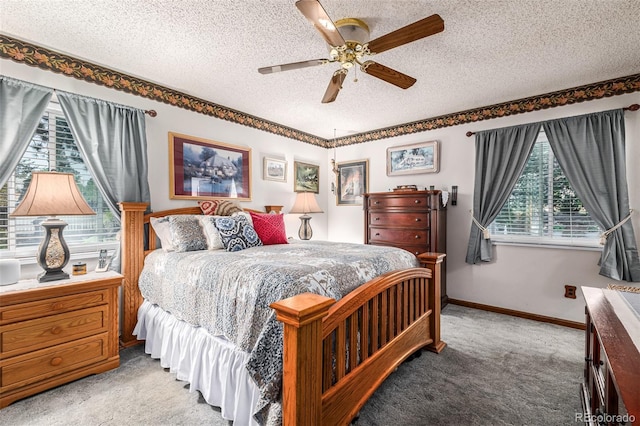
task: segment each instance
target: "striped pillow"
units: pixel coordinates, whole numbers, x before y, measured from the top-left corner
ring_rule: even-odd
[[[204,215],[229,216],[237,212],[243,212],[242,208],[235,203],[231,201],[223,200],[209,200],[205,201],[199,201],[198,203]]]

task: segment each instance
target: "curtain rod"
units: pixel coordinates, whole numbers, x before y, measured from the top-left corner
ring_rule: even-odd
[[[640,110],[640,104],[633,104],[629,106],[622,108],[623,110],[628,111],[636,111]],[[466,133],[467,138],[468,137],[470,137],[476,134],[476,132],[472,132],[470,131]]]
[[[148,115],[153,118],[157,116],[157,111],[156,111],[152,109],[150,110],[144,110],[144,113]],[[53,92],[57,94],[58,90],[54,88],[52,88]],[[136,108],[123,105],[124,106],[128,108],[131,108],[136,109]],[[83,95],[78,95],[76,96],[80,96],[87,97]],[[99,100],[101,99],[93,98]],[[102,102],[106,102],[108,101],[104,101]],[[67,92],[70,93],[72,92]]]

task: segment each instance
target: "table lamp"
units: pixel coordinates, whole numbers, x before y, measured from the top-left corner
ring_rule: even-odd
[[[45,229],[45,237],[39,246],[37,254],[37,262],[45,271],[38,276],[38,282],[46,282],[69,278],[69,275],[62,270],[69,261],[70,253],[62,234],[67,223],[55,216],[62,215],[92,215],[96,214],[86,202],[80,192],[71,173],[45,172],[33,172],[31,181],[23,199],[13,212],[8,216],[12,217],[25,216],[51,216],[41,224]]]
[[[289,213],[304,213],[300,218],[302,223],[298,233],[300,240],[307,240],[311,239],[313,233],[309,222],[311,218],[307,213],[323,213],[317,202],[314,193],[310,192],[298,192],[296,196],[295,202]]]

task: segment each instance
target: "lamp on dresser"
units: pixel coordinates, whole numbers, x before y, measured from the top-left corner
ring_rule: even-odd
[[[75,182],[73,174],[52,172],[33,172],[29,186],[25,195],[21,202],[9,216],[13,217],[26,216],[48,216],[50,217],[40,224],[45,228],[45,237],[38,248],[37,255],[38,264],[45,270],[38,277],[38,282],[46,282],[69,278],[69,275],[62,270],[68,263],[70,256],[69,250],[62,234],[67,223],[55,216],[62,215],[92,215],[96,214],[83,198]]]
[[[300,217],[301,223],[298,234],[301,240],[310,240],[313,234],[312,229],[309,222],[311,218],[307,213],[323,213],[317,202],[314,193],[310,192],[301,192],[297,193],[295,202],[289,213],[303,213]]]

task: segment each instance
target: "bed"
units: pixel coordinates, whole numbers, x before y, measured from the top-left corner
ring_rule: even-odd
[[[440,338],[440,269],[444,253],[423,253],[416,258],[401,250],[383,247],[310,241],[250,248],[233,254],[224,251],[172,253],[159,250],[155,233],[149,223],[154,218],[202,214],[198,206],[144,214],[147,204],[122,202],[121,207],[122,272],[124,276],[121,345],[127,347],[145,341],[145,350],[176,374],[178,379],[188,381],[192,390],[199,390],[207,402],[221,408],[222,416],[239,424],[348,424],[375,390],[398,365],[418,351],[425,349],[438,353],[446,346]],[[211,284],[209,276],[232,276],[226,284]],[[244,293],[255,286],[263,297],[259,298]],[[243,276],[229,272],[232,264],[246,272]],[[348,261],[342,264],[330,257],[329,252]],[[270,269],[268,259],[278,259],[277,268]],[[301,269],[303,265],[318,267],[312,272]],[[294,286],[279,285],[290,278]],[[333,280],[340,275],[345,280]],[[242,298],[237,295],[242,286]]]

